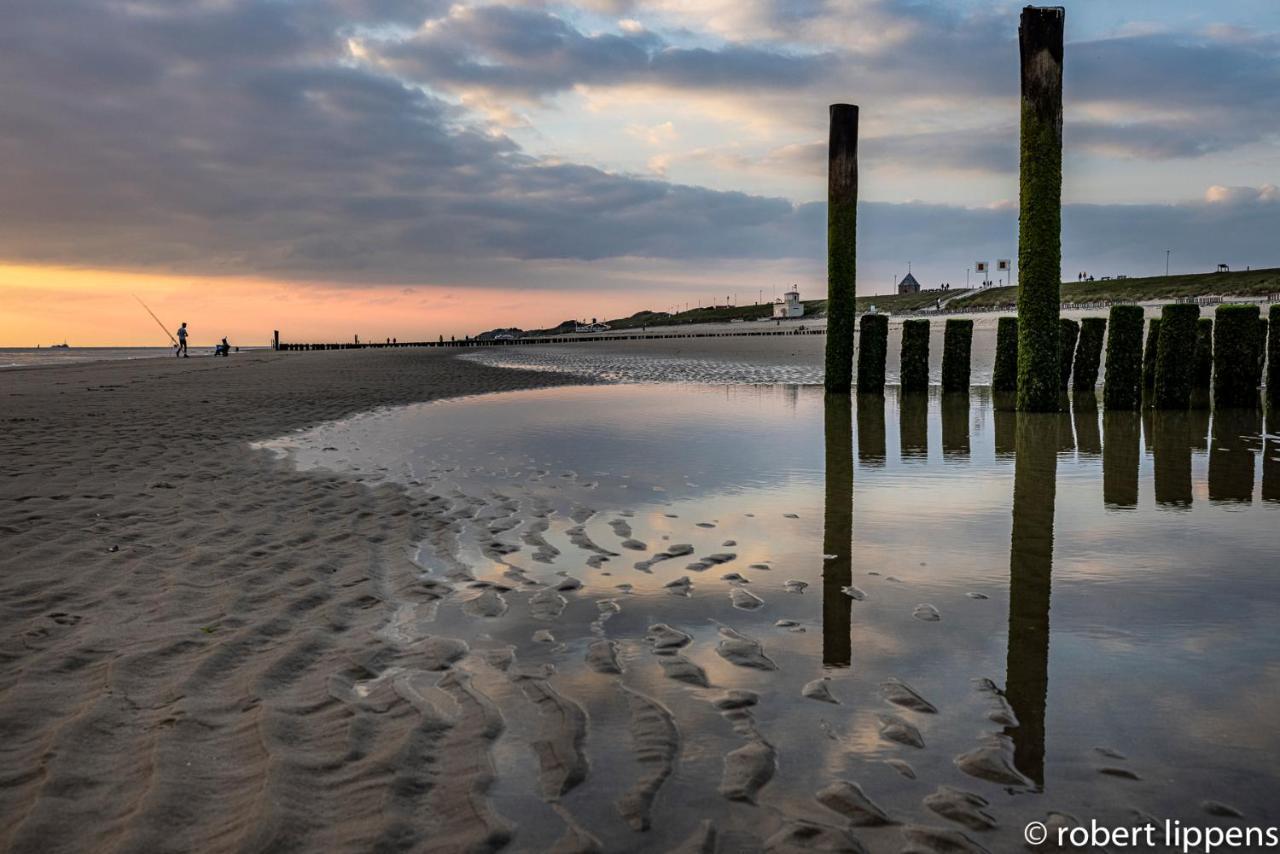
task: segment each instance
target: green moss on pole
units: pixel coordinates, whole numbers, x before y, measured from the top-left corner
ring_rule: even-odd
[[[1110,309],[1106,350],[1104,405],[1106,410],[1133,410],[1139,408],[1141,400],[1142,354],[1144,311],[1141,307],[1132,305],[1117,305]]]
[[[1059,391],[1068,391],[1076,344],[1079,334],[1079,324],[1073,319],[1060,318],[1059,323]]]
[[[885,382],[885,371],[887,352],[888,326],[888,316],[881,314],[865,314],[860,321],[860,332],[858,350],[857,377],[857,391],[861,394],[883,394]]]
[[[1197,323],[1193,378],[1193,388],[1197,391],[1208,391],[1211,385],[1213,362],[1213,320],[1209,318],[1200,318]]]
[[[1163,306],[1157,353],[1155,376],[1154,403],[1157,409],[1172,410],[1187,409],[1190,403],[1194,379],[1196,337],[1200,310],[1197,304],[1171,304]]]
[[[1018,291],[1018,409],[1026,411],[1055,411],[1059,405],[1059,320],[1061,266],[1062,102],[1063,40],[1065,12],[1061,7],[1027,7],[1022,10],[1019,31],[1021,78],[1020,185],[1018,256],[1020,281]]]
[[[929,364],[930,322],[924,319],[909,319],[904,321],[902,335],[900,385],[903,392],[927,391],[929,384]]]
[[[958,391],[967,392],[970,386],[971,348],[973,329],[973,320],[947,319],[944,330],[944,350],[942,364],[942,388],[944,392]]]
[[[830,109],[828,212],[828,275],[825,386],[828,392],[850,394],[852,380],[856,307],[856,224],[858,179],[857,162],[858,106],[834,103]]]
[[[1256,405],[1257,389],[1256,376],[1258,319],[1261,314],[1257,305],[1221,305],[1215,312],[1213,346],[1214,354],[1213,398],[1215,408],[1251,406]]]
[[[1017,361],[1018,345],[1018,322],[1016,317],[1000,317],[998,321],[995,360],[992,382],[992,389],[996,392],[1016,392],[1018,381]]]
[[[1272,304],[1269,310],[1270,331],[1267,349],[1267,368],[1266,381],[1267,397],[1273,407],[1280,407],[1280,333],[1276,333],[1280,326],[1280,304]]]
[[[1098,379],[1107,322],[1105,318],[1086,318],[1081,321],[1080,332],[1075,356],[1072,387],[1076,392],[1093,392]]]
[[[1142,364],[1142,383],[1144,391],[1150,393],[1154,391],[1156,366],[1161,320],[1154,317],[1149,323]]]

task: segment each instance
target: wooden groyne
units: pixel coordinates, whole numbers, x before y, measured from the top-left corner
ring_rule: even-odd
[[[538,345],[622,341],[765,336],[826,335],[826,327],[809,329],[786,329],[709,332],[610,334],[558,336],[533,336],[511,339],[470,339],[439,341],[401,342],[333,342],[312,343],[273,342],[275,349],[282,351],[348,350],[353,349],[436,348],[454,348],[526,345]]]

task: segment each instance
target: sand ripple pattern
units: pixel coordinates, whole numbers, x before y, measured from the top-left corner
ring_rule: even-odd
[[[715,384],[785,384],[814,385],[821,384],[823,377],[822,365],[772,364],[758,360],[744,361],[698,358],[679,358],[610,352],[592,352],[588,347],[526,347],[480,349],[461,358],[492,366],[558,373],[570,373],[612,382],[633,383],[673,382]]]

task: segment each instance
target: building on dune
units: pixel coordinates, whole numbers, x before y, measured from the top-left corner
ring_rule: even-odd
[[[772,317],[776,319],[784,319],[799,318],[804,315],[804,307],[799,298],[798,289],[794,287],[784,293],[783,298],[774,302],[772,309]]]
[[[897,290],[898,294],[914,294],[921,292],[921,287],[919,283],[910,272],[898,283]]]

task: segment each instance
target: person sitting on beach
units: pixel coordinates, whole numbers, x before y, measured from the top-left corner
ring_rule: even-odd
[[[230,347],[226,337],[223,337],[220,343],[215,348],[215,356],[229,357]]]
[[[178,343],[175,349],[175,356],[188,357],[187,346],[188,331],[186,322],[182,322],[181,326],[177,332]]]

